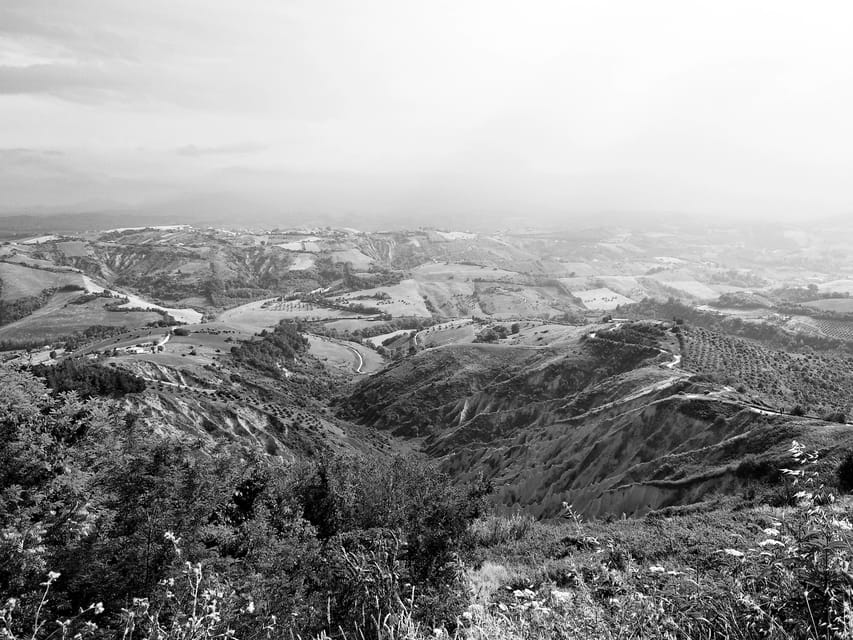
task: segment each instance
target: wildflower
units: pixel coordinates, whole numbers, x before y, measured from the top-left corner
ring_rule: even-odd
[[[847,531],[853,530],[853,525],[851,525],[850,521],[846,519],[841,520],[833,519],[832,524],[833,526],[842,530]]]
[[[48,578],[50,581],[54,581],[60,577],[62,575],[58,572],[52,571],[48,573]]]
[[[96,615],[100,615],[104,611],[104,607],[102,602],[99,602],[93,605],[92,604],[94,614]]]
[[[760,547],[773,546],[785,546],[783,542],[773,539],[768,538],[758,543]]]
[[[648,571],[652,573],[663,573],[666,571],[664,567],[660,566],[653,566],[649,567]]]
[[[250,614],[253,614],[255,611],[255,603],[251,600],[246,607],[246,611]]]

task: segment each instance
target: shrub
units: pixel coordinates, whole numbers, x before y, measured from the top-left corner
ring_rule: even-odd
[[[843,493],[849,493],[853,492],[853,450],[846,455],[836,469],[836,479],[839,490]]]

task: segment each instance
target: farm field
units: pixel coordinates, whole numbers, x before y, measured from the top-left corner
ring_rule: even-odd
[[[512,335],[506,340],[508,344],[520,346],[540,346],[558,343],[573,342],[585,334],[589,334],[597,329],[610,327],[612,325],[596,325],[572,326],[557,324],[530,322],[521,322],[519,334]]]
[[[358,344],[309,334],[309,352],[326,365],[344,373],[353,374],[368,374],[377,372],[384,367],[385,361],[379,354],[371,349]]]
[[[303,238],[301,239],[293,240],[275,245],[288,251],[299,252],[318,253],[321,249],[320,243],[320,238],[313,236]]]
[[[676,289],[700,300],[711,300],[716,299],[719,295],[716,291],[707,285],[696,280],[660,280],[667,286]]]
[[[820,332],[825,335],[837,339],[849,341],[853,341],[853,322],[841,320],[821,319],[814,319],[815,324]]]
[[[388,333],[375,336],[365,339],[365,341],[376,347],[382,346],[383,341],[409,334],[413,331],[406,329],[399,330]]]
[[[853,279],[840,279],[842,280],[837,280],[826,282],[818,286],[819,290],[822,292],[830,292],[849,293],[853,296]]]
[[[806,306],[823,311],[828,311],[840,313],[853,313],[853,298],[846,298],[833,298],[817,300],[805,303]]]
[[[475,265],[441,262],[422,264],[411,271],[413,278],[424,281],[454,279],[464,280],[473,278],[506,280],[518,276],[516,272],[506,270]]]
[[[84,287],[83,276],[79,273],[67,271],[60,272],[29,268],[21,265],[4,262],[0,262],[0,281],[2,281],[2,289],[0,289],[0,299],[11,301],[40,294],[45,289],[61,287],[65,285],[74,285]]]
[[[848,411],[853,397],[853,368],[848,360],[810,354],[796,354],[765,348],[751,341],[696,327],[682,328],[682,368],[692,371],[713,376],[725,384],[742,385],[746,390],[772,406],[786,410],[798,404],[809,413],[820,413],[833,410]]]
[[[821,335],[841,340],[853,341],[853,321],[814,318],[809,316],[792,316],[785,325],[788,329],[813,335]]]
[[[356,291],[340,296],[342,302],[360,303],[366,306],[374,307],[385,313],[395,316],[416,317],[431,317],[432,313],[427,309],[416,279],[406,279],[394,285]],[[372,297],[384,293],[391,297],[386,300],[377,300]]]
[[[315,257],[309,254],[300,253],[292,256],[292,262],[288,268],[291,271],[298,271],[307,270],[313,268],[315,264]]]
[[[451,344],[466,343],[472,342],[476,334],[477,326],[471,320],[465,319],[440,324],[421,331],[416,336],[416,342],[419,347],[426,348]]]
[[[340,332],[360,330],[377,325],[377,321],[366,318],[347,318],[345,319],[340,319],[327,321],[323,323],[324,327],[335,330]]]
[[[161,306],[146,300],[134,294],[127,293],[106,288],[93,282],[88,276],[82,276],[86,291],[92,293],[101,293],[107,290],[115,296],[126,297],[129,301],[118,308],[127,309],[141,309],[166,312],[181,323],[188,324],[196,324],[201,322],[203,318],[203,314],[194,309],[188,308],[173,308]]]
[[[94,325],[100,325],[135,328],[142,327],[151,322],[163,320],[159,314],[152,312],[120,312],[108,310],[104,307],[112,301],[108,298],[101,298],[82,304],[70,304],[71,300],[81,295],[79,291],[56,293],[45,306],[25,318],[4,326],[0,327],[0,340],[20,341],[37,340],[51,341],[83,330]]]
[[[334,309],[329,309],[298,301],[282,302],[277,298],[251,302],[222,312],[217,319],[221,323],[232,324],[253,331],[274,327],[282,320],[335,320],[353,315]]]
[[[500,285],[478,282],[476,286],[476,299],[483,314],[498,319],[513,319],[521,317],[533,317],[546,318],[558,316],[565,313],[565,308],[568,298],[559,294],[558,290],[544,287]]]
[[[602,310],[600,311],[612,310],[621,305],[630,304],[635,301],[608,288],[597,288],[585,290],[572,291],[572,294],[581,300],[586,307],[591,310]]]
[[[367,269],[374,263],[373,259],[356,249],[349,249],[351,250],[336,251],[332,252],[331,255],[334,262],[350,263],[354,269]]]

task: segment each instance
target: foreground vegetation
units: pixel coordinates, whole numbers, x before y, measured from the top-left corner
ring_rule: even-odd
[[[779,487],[759,486],[750,500],[730,498],[713,506],[653,513],[642,520],[586,521],[567,504],[560,524],[537,523],[525,515],[487,515],[485,486],[457,487],[429,466],[412,459],[336,459],[288,466],[223,450],[208,455],[190,443],[161,439],[108,400],[80,400],[75,393],[49,392],[42,382],[27,373],[0,370],[0,532],[0,632],[5,638],[137,637],[179,638],[278,637],[421,638],[452,635],[463,638],[842,638],[853,633],[850,504],[817,469],[837,466],[794,444]],[[837,485],[846,490],[853,486],[853,460],[841,463]]]

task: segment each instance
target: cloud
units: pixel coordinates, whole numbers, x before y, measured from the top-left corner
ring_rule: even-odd
[[[12,95],[33,94],[44,94],[78,99],[94,93],[102,94],[115,91],[121,88],[123,83],[116,74],[86,65],[48,63],[23,66],[0,66],[0,94]]]
[[[186,145],[175,149],[178,155],[190,157],[247,154],[259,153],[268,149],[267,145],[248,141],[237,143],[214,146],[208,146]]]

